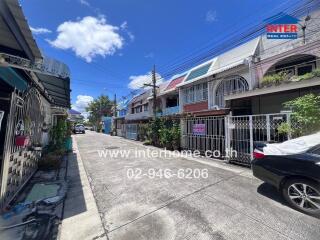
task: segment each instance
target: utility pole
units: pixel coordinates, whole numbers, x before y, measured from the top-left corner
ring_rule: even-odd
[[[116,94],[114,94],[114,117],[117,117],[117,105]]]
[[[310,15],[307,15],[305,19],[304,18],[304,23],[303,25],[299,23],[299,25],[300,25],[302,29],[303,39],[303,44],[306,44],[306,34],[307,22],[311,19]]]
[[[152,87],[153,101],[153,119],[156,119],[156,115],[157,111],[156,106],[156,90],[158,87],[156,84],[156,74],[155,65],[153,66],[152,75],[152,84],[144,84],[144,86],[148,86]]]

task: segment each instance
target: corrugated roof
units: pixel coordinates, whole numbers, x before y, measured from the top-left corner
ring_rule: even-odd
[[[185,75],[178,77],[172,80],[171,81],[166,88],[165,91],[171,90],[176,88],[177,85],[181,83],[184,79],[186,75]]]
[[[242,64],[244,64],[248,57],[253,56],[256,52],[260,39],[260,37],[258,37],[254,39],[237,47],[230,50],[218,56],[217,59],[210,69],[208,73],[211,75],[219,73]]]
[[[189,81],[193,79],[197,78],[206,74],[208,71],[212,63],[211,61],[210,63],[208,63],[191,71],[187,78],[186,77],[185,81]]]
[[[22,57],[26,57],[30,60],[41,59],[42,57],[41,53],[32,35],[31,31],[21,8],[19,4],[18,0],[2,0],[0,3],[0,47],[1,51],[14,55]]]
[[[48,93],[50,97],[52,97],[54,101],[53,104],[58,106],[65,107],[70,107],[70,79],[68,78],[60,78],[49,75],[42,74],[38,73],[35,73],[38,78],[43,85],[45,89]]]
[[[41,52],[40,51],[34,39],[26,19],[24,15],[21,7],[18,1],[16,0],[6,0],[7,4],[15,19],[26,41],[30,48],[33,55],[36,59],[38,59],[42,58]]]

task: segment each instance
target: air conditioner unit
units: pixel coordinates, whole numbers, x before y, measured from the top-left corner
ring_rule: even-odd
[[[212,110],[220,110],[219,106],[218,105],[214,105],[213,107],[212,105]]]

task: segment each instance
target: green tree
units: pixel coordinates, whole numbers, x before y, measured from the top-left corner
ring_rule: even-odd
[[[89,117],[88,118],[90,123],[98,128],[101,120],[101,117],[106,116],[112,116],[112,113],[113,103],[109,98],[109,97],[105,95],[101,95],[90,103],[86,109],[86,111],[90,113]]]
[[[285,132],[290,132],[299,135],[303,135],[310,134],[316,132],[320,130],[320,96],[313,94],[308,94],[301,97],[299,97],[291,101],[284,103],[284,106],[292,111],[291,121],[293,125],[289,126],[285,126],[284,124],[277,130]],[[295,123],[299,127],[294,126]]]

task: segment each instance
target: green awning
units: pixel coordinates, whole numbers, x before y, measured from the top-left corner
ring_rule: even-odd
[[[208,71],[212,63],[211,61],[210,63],[200,67],[194,70],[190,73],[185,81],[189,81],[196,78],[206,74]]]
[[[9,67],[0,67],[0,78],[13,87],[21,91],[23,91],[27,89],[27,82],[13,69]]]

